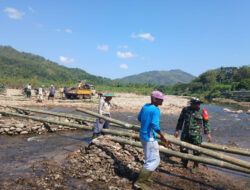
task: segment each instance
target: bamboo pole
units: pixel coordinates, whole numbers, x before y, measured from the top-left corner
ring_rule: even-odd
[[[204,142],[202,142],[201,145],[201,147],[210,149],[220,151],[229,153],[242,155],[246,156],[250,156],[250,150],[246,149],[230,147],[228,146],[215,144]],[[140,129],[140,126],[136,125],[129,124],[112,118],[106,117],[94,112],[87,110],[82,109],[78,109],[76,110],[90,115],[91,115],[95,117],[101,118],[107,120],[107,121],[116,123],[116,124],[121,126],[121,128],[125,128],[130,129],[137,131],[141,130]],[[168,137],[173,137],[172,135],[168,135]],[[157,136],[158,138],[160,137],[158,136]]]
[[[70,127],[75,128],[86,130],[92,131],[92,127],[88,126],[81,125],[77,124],[71,123],[62,122],[50,119],[43,118],[39,117],[26,115],[20,114],[9,112],[1,111],[0,109],[0,114],[5,115],[13,116],[22,118],[29,119],[36,121],[42,122],[45,123],[49,123],[59,125],[66,126]]]
[[[250,162],[244,161],[230,156],[207,149],[191,144],[180,140],[170,135],[166,134],[168,141],[172,143],[189,149],[197,151],[201,153],[212,157],[221,160],[244,167],[249,168],[250,170]],[[138,128],[139,126],[129,124],[119,121],[115,119],[111,119],[109,118],[96,113],[94,113],[90,111],[79,109],[77,109],[77,111],[81,111],[103,119],[107,120],[111,122],[116,122],[114,123],[119,124],[126,128]]]
[[[134,130],[139,131],[140,129],[140,127],[136,125],[134,125],[120,121],[109,117],[104,116],[94,112],[87,110],[78,108],[78,109],[75,110],[82,112],[86,114],[92,115],[92,116],[106,120],[112,123],[114,123],[118,125],[123,126],[125,128]]]
[[[250,150],[248,149],[246,149],[231,147],[223,145],[215,144],[204,142],[202,142],[201,147],[215,150],[229,153],[237,154],[246,156],[250,156]]]
[[[173,156],[180,158],[198,162],[215,166],[228,169],[245,173],[250,174],[250,170],[248,169],[243,168],[239,166],[222,161],[209,158],[206,158],[183,153],[174,151],[163,147],[159,147],[159,151],[168,155]],[[131,141],[126,139],[110,136],[109,138],[114,141],[120,143],[138,147],[142,148],[142,146],[140,142]]]
[[[80,125],[78,124],[69,123],[61,122],[49,119],[32,116],[31,116],[20,114],[9,112],[1,111],[0,109],[0,114],[5,115],[7,115],[19,117],[27,119],[32,119],[32,120],[41,122],[48,123],[76,128],[85,130],[92,131],[92,127]],[[206,162],[199,159],[199,157],[195,160],[196,159],[191,159],[192,157],[192,155],[186,154],[182,155],[183,153],[176,152],[171,150],[170,152],[164,151],[166,152],[162,152],[165,153],[169,155],[180,157],[180,155],[184,156],[185,159],[189,159],[194,161],[198,161],[200,162],[209,164],[230,169],[237,171],[240,171],[246,173],[250,173],[250,170],[231,164],[213,159],[209,159],[213,161],[209,162]],[[138,134],[130,133],[122,131],[113,130],[109,129],[102,129],[101,132],[107,133],[115,135],[129,136],[134,138],[138,138]],[[141,147],[138,145],[134,145],[132,146],[137,146]],[[174,152],[180,154],[173,154]],[[210,158],[205,158],[206,160]],[[217,163],[216,165],[212,163]],[[110,138],[114,138],[116,137],[112,137]],[[132,144],[131,145],[134,143],[132,142],[131,141]],[[139,141],[137,144],[139,143],[140,145]]]
[[[51,115],[59,117],[63,117],[65,118],[77,120],[81,121],[90,122],[96,122],[96,119],[88,117],[80,116],[72,114],[70,114],[59,112],[54,112],[42,110],[36,109],[27,108],[23,107],[11,106],[6,106],[9,108],[17,110],[21,110],[27,112],[41,113],[42,114]],[[110,125],[114,127],[121,127],[115,124],[111,123]]]

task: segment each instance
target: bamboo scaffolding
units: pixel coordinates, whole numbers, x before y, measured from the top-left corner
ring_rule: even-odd
[[[195,161],[197,161],[220,167],[229,169],[246,173],[250,173],[250,170],[247,169],[233,164],[231,164],[213,159],[208,158],[204,158],[210,160],[209,162],[200,160],[200,158],[191,158],[194,156],[187,154],[185,154],[177,152],[171,150],[167,151],[166,152],[167,148],[166,150],[162,151],[163,153],[174,156],[179,157],[184,156],[185,159],[189,159]],[[5,115],[14,116],[41,122],[53,124],[65,126],[91,131],[92,131],[92,127],[88,126],[85,126],[77,124],[61,122],[49,119],[32,116],[31,116],[20,114],[9,112],[1,111],[0,109],[0,114]],[[113,130],[109,129],[103,129],[100,131],[106,133],[110,134],[123,136],[134,137],[138,138],[138,134],[130,133],[122,131]],[[141,142],[135,142],[136,144],[132,145],[140,147]],[[116,141],[118,141],[119,138],[116,138]],[[116,137],[110,137],[114,139]],[[129,142],[133,144],[134,143],[134,142]],[[174,153],[179,153],[177,154],[172,154]]]
[[[250,170],[250,162],[244,161],[227,155],[220,153],[207,149],[182,141],[170,135],[165,134],[167,135],[168,141],[172,143],[189,149],[194,150],[206,155],[234,164],[244,167],[249,168]],[[137,129],[139,128],[139,126],[133,125],[111,118],[111,119],[109,118],[96,113],[94,113],[90,111],[81,109],[77,109],[77,111],[79,111],[98,117],[107,120],[111,122],[115,122],[115,123],[120,125],[124,127],[124,128]]]

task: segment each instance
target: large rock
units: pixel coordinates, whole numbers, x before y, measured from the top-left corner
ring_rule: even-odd
[[[21,135],[25,135],[28,134],[28,131],[24,131],[20,132]]]
[[[0,128],[0,133],[3,133],[5,131],[4,128]]]
[[[225,112],[238,114],[243,113],[243,110],[233,110],[226,108],[223,109]]]
[[[16,128],[17,133],[18,132],[21,132],[23,130],[20,128]]]
[[[0,124],[6,124],[6,121],[4,120],[0,120]]]
[[[37,126],[35,126],[31,128],[33,131],[36,131],[40,128]]]
[[[24,128],[24,124],[20,123],[21,124],[15,124],[16,128]]]
[[[6,132],[9,132],[11,130],[8,128],[4,128],[5,133]]]

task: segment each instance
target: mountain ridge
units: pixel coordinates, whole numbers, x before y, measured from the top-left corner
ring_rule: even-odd
[[[194,79],[196,77],[192,75],[179,69],[174,69],[172,70],[166,71],[162,70],[158,70],[143,72],[138,74],[126,76],[126,77],[115,79],[117,81],[127,83],[143,83],[161,85],[170,85],[175,84],[179,82],[183,83],[187,83]]]

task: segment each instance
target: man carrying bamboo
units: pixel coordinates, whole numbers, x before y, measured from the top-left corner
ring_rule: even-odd
[[[190,143],[195,145],[200,146],[200,145],[202,141],[202,125],[204,128],[204,132],[207,136],[208,141],[211,142],[211,137],[210,133],[211,129],[210,129],[208,116],[207,111],[206,109],[201,109],[199,104],[203,103],[199,98],[193,97],[190,101],[190,106],[183,108],[183,109],[179,117],[178,122],[176,127],[176,131],[174,135],[177,138],[179,135],[179,130],[182,130],[181,139],[182,141]],[[188,160],[186,160],[182,159],[182,163],[178,165],[178,166],[187,168],[188,162]],[[192,169],[192,173],[196,173],[196,171],[198,168],[198,162],[194,162],[193,168]],[[181,147],[180,150],[183,153],[188,153],[188,149]],[[193,155],[200,156],[200,153],[196,151],[193,151]]]
[[[160,162],[159,147],[158,143],[156,140],[156,133],[157,133],[161,136],[161,140],[166,143],[168,141],[164,133],[160,131],[159,121],[160,111],[158,107],[158,106],[162,105],[164,98],[163,94],[161,92],[157,91],[153,91],[151,94],[151,104],[145,104],[142,108],[138,116],[138,120],[141,122],[140,137],[141,142],[143,147],[145,160],[146,163],[144,165],[141,170],[138,178],[134,185],[135,185],[136,188],[141,188],[139,189],[147,190],[151,189],[146,183],[150,181],[150,177],[152,173],[158,166]]]
[[[100,98],[100,100],[98,108],[98,113],[102,115],[107,117],[111,117],[110,111],[111,107],[111,101],[114,96],[115,96],[112,92],[108,92],[104,94],[103,97]],[[93,129],[93,134],[92,139],[93,139],[101,135],[102,135],[101,130],[104,129],[109,129],[109,122],[103,119],[97,119],[97,121],[94,126]]]

